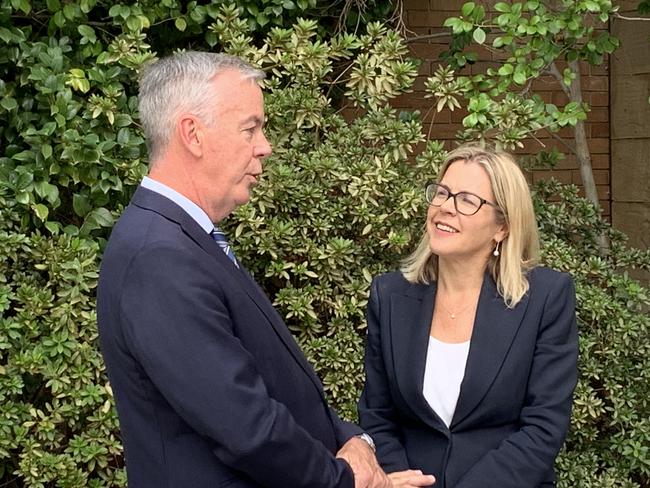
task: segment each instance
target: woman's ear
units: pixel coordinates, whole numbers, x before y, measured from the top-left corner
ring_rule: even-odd
[[[500,243],[509,235],[509,232],[508,227],[506,223],[503,223],[495,234],[494,237],[495,242]]]

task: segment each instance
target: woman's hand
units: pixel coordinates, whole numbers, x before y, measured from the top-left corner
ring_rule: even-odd
[[[425,475],[419,470],[406,470],[397,472],[389,473],[388,476],[394,488],[403,488],[424,487],[433,485],[436,481],[434,475]]]

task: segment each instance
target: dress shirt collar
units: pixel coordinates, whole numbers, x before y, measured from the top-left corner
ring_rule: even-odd
[[[147,176],[145,176],[141,183],[141,186],[157,193],[169,199],[178,205],[203,228],[206,233],[212,232],[215,227],[210,218],[205,211],[189,199],[166,185],[155,180]]]

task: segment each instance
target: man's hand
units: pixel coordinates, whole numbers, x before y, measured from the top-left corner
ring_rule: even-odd
[[[373,452],[368,443],[363,440],[356,437],[351,437],[341,448],[337,453],[336,457],[346,460],[351,467],[354,474],[355,482],[355,488],[391,488],[391,482],[379,465]]]
[[[412,488],[430,486],[436,482],[434,475],[425,475],[419,470],[405,470],[407,471],[394,472],[387,475],[392,483],[393,488]]]

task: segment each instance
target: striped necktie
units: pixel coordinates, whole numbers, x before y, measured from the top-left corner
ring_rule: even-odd
[[[236,259],[234,253],[231,248],[223,231],[216,226],[210,234],[213,240],[218,244],[221,249],[234,264],[239,267]]]

